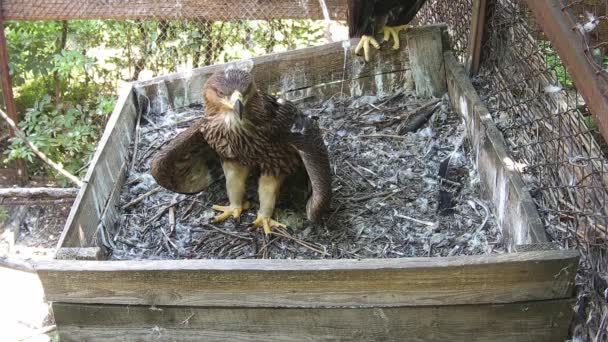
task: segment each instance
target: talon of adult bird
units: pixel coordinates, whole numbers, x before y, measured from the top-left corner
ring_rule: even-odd
[[[407,25],[399,25],[401,26],[396,26],[392,27],[386,26],[384,28],[384,41],[389,42],[391,37],[393,38],[394,42],[394,44],[392,48],[396,50],[400,48],[400,43],[399,34],[401,31],[405,31],[409,30],[411,26]]]
[[[364,58],[366,62],[369,62],[370,56],[370,43],[375,49],[380,49],[380,45],[374,37],[363,35],[360,40],[355,50],[355,54],[359,55],[360,52],[363,48],[364,54]]]

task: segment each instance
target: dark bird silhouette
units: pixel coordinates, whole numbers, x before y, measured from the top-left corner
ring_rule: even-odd
[[[221,161],[230,205],[224,206],[217,205],[212,208],[222,213],[213,219],[218,223],[232,217],[239,221],[242,212],[251,206],[244,199],[246,181],[251,171],[260,170],[258,190],[260,205],[254,226],[262,227],[267,235],[273,226],[285,226],[279,222],[273,220],[272,216],[281,185],[286,177],[296,172],[299,168],[304,167],[307,173],[311,191],[306,210],[308,219],[318,223],[331,201],[331,175],[328,155],[321,132],[315,119],[303,115],[291,102],[260,93],[251,74],[238,68],[218,72],[211,76],[204,86],[203,95],[206,109],[204,117],[192,127],[181,133],[156,156],[152,163],[152,174],[160,185],[173,191],[190,193],[200,191],[209,184],[209,149],[215,152]]]
[[[354,53],[359,54],[363,49],[365,61],[369,61],[370,49],[370,45],[377,49],[381,46],[373,36],[384,33],[384,41],[394,40],[393,49],[400,49],[399,32],[409,28],[408,24],[412,21],[426,0],[348,0],[347,6],[348,6],[347,18],[350,38],[361,38],[361,39]]]

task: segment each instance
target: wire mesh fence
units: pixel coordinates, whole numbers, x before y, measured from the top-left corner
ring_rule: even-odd
[[[273,0],[258,2],[224,1],[205,1],[204,6],[198,1],[179,0],[173,1],[143,0],[133,1],[95,0],[77,1],[3,1],[3,7],[11,70],[18,111],[21,115],[21,126],[42,151],[64,165],[68,171],[83,176],[86,171],[86,162],[90,158],[113,105],[116,90],[122,82],[140,80],[208,65],[323,44],[344,39],[348,36],[345,24],[334,19],[345,20],[346,10],[342,1],[327,0],[323,1]],[[45,169],[18,139],[4,146],[3,160],[26,159],[33,174],[45,174],[53,172]]]
[[[448,25],[448,30],[451,40],[452,48],[462,63],[464,60],[467,52],[471,22],[471,17],[473,0],[455,0],[451,1],[439,0],[427,0],[425,4],[421,9],[417,17],[420,24],[445,23]]]
[[[482,63],[480,73],[474,82],[504,135],[514,160],[513,167],[521,173],[536,202],[547,231],[553,240],[566,248],[578,248],[581,252],[581,268],[577,277],[578,299],[575,307],[576,315],[572,333],[575,338],[586,341],[606,341],[607,306],[608,250],[608,146],[598,130],[598,126],[572,81],[571,74],[523,0],[494,0],[491,4],[487,30],[482,49]],[[603,0],[581,0],[563,2],[563,9],[571,23],[566,23],[584,37],[587,46],[586,53],[599,74],[605,75],[606,61],[605,55],[608,48],[608,24],[606,20],[607,3]],[[457,20],[450,25],[454,48],[462,61],[469,34],[470,1],[463,0],[455,2],[438,0],[429,3],[426,11],[421,13],[421,21],[428,22]]]

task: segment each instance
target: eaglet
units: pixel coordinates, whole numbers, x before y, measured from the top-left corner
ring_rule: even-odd
[[[185,193],[194,193],[202,190],[209,185],[209,154],[215,152],[219,157],[225,177],[229,204],[225,206],[216,205],[212,208],[221,212],[213,221],[220,222],[232,217],[238,221],[243,211],[251,207],[245,199],[246,181],[251,171],[260,171],[258,190],[260,206],[253,226],[262,228],[267,235],[271,232],[271,227],[286,226],[272,219],[273,212],[283,181],[301,167],[305,168],[312,192],[306,207],[308,219],[317,223],[328,207],[331,197],[331,180],[329,160],[321,132],[315,119],[305,116],[290,102],[259,92],[252,75],[246,71],[237,68],[214,73],[208,80],[203,89],[203,97],[205,105],[205,115],[194,125],[174,138],[153,160],[151,172],[159,184],[170,190]]]

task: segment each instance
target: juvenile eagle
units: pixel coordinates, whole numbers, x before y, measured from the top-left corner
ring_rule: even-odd
[[[328,154],[316,120],[305,116],[290,102],[260,93],[250,73],[239,69],[230,69],[212,74],[202,90],[206,109],[204,117],[192,127],[178,135],[153,159],[151,172],[159,184],[166,188],[177,192],[192,193],[203,190],[209,183],[209,154],[215,152],[221,161],[230,205],[224,206],[214,205],[213,209],[222,212],[213,221],[220,222],[232,217],[239,221],[242,212],[251,206],[244,199],[247,178],[251,171],[258,170],[260,174],[258,188],[260,205],[254,226],[263,228],[266,234],[270,233],[272,226],[285,226],[271,218],[282,182],[299,168],[304,167],[307,173],[312,192],[306,207],[308,219],[317,223],[328,206],[331,198],[331,178]]]
[[[365,61],[369,61],[369,55],[370,45],[379,50],[380,45],[374,37],[377,34],[384,33],[384,40],[388,42],[392,36],[394,42],[393,49],[399,49],[400,45],[399,36],[399,32],[409,28],[408,24],[412,21],[426,0],[348,0],[347,7],[348,7],[347,18],[350,38],[362,38],[354,51],[358,55],[363,48]]]

